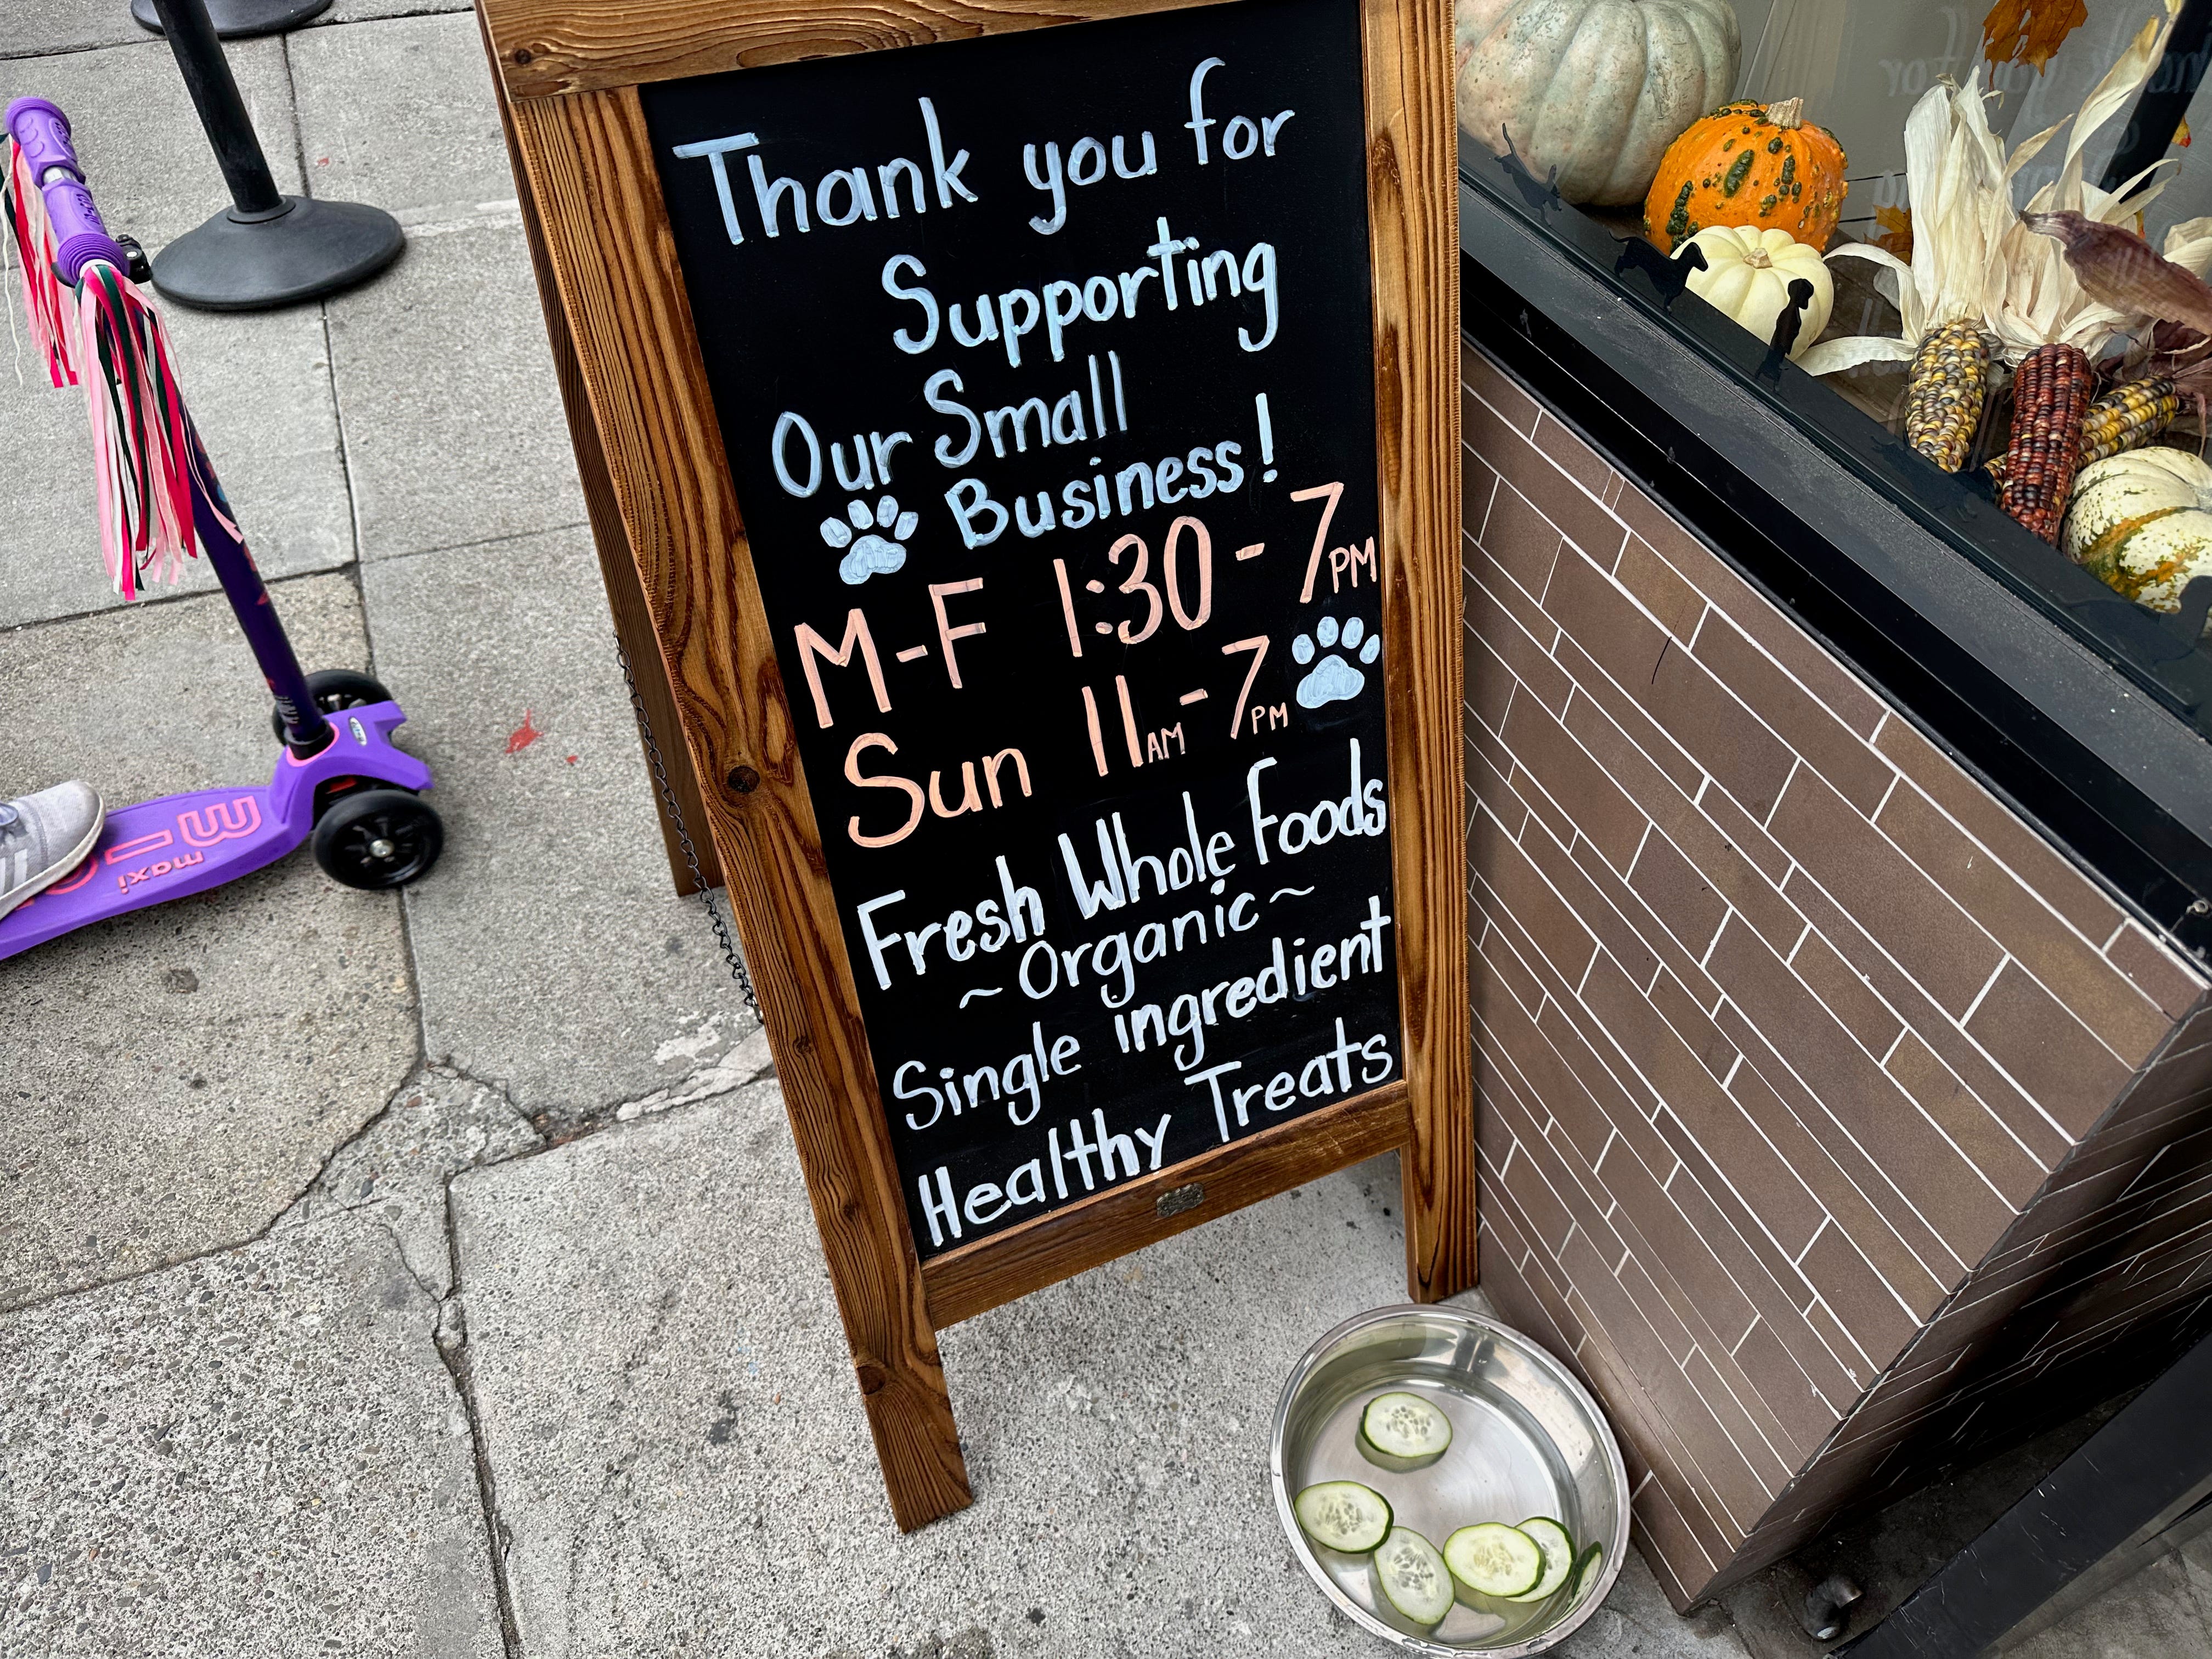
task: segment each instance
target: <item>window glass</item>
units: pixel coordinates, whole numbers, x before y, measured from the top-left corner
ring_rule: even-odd
[[[1573,248],[1588,275],[1662,316],[1682,343],[1739,374],[1746,394],[1820,440],[1967,558],[1982,565],[2205,729],[2212,663],[2199,629],[2212,598],[2212,466],[2204,460],[2203,397],[2212,386],[2212,100],[2202,91],[2212,6],[2170,0],[1457,0],[1454,26],[1463,176]],[[1869,446],[1868,418],[1905,442]]]

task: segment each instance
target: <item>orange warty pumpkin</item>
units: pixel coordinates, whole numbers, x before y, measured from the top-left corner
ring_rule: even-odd
[[[1764,106],[1751,100],[1727,103],[1689,126],[1666,150],[1644,206],[1643,234],[1663,252],[1708,226],[1782,228],[1795,240],[1824,250],[1838,222],[1846,187],[1844,152],[1830,132],[1802,123],[1802,99],[1792,98]]]

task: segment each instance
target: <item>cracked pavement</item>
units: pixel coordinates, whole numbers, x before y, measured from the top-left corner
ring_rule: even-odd
[[[619,1653],[774,1659],[1086,1659],[1351,1656],[1379,1650],[1291,1571],[1266,1491],[1266,1432],[1280,1377],[1310,1340],[1351,1312],[1402,1297],[1394,1164],[1350,1170],[949,1330],[942,1343],[978,1502],[910,1538],[892,1528],[763,1036],[722,967],[698,900],[674,897],[608,623],[473,18],[453,0],[344,0],[307,28],[232,49],[248,105],[284,187],[378,203],[410,228],[409,252],[367,289],[269,316],[176,317],[181,379],[306,663],[375,672],[410,712],[398,740],[432,764],[448,840],[440,867],[402,896],[337,888],[301,854],[228,888],[106,924],[0,964],[0,1654],[244,1659],[596,1659]],[[0,444],[49,464],[0,471],[0,795],[81,775],[114,803],[260,775],[271,761],[263,691],[207,571],[125,611],[100,580],[79,407],[26,370],[0,379]],[[222,185],[167,55],[116,0],[12,0],[0,16],[0,98],[39,91],[68,107],[114,225],[157,248],[223,204]],[[1724,1616],[1677,1620],[1635,1559],[1570,1659],[1744,1654]]]

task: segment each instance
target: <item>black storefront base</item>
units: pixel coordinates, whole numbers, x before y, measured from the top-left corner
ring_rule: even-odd
[[[2212,1339],[2205,1339],[2142,1392],[2033,1489],[1875,1627],[1833,1651],[1833,1659],[1972,1659],[2024,1627],[2042,1628],[2128,1577],[2203,1520],[2212,1502]]]

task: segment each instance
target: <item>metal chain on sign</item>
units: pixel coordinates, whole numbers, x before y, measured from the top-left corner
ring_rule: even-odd
[[[692,838],[687,828],[626,653],[618,642],[617,653],[631,705],[661,798],[671,820],[697,893],[701,895],[719,947],[748,1009],[758,1018],[762,1012],[750,974],[738,951],[732,933],[704,877]]]

